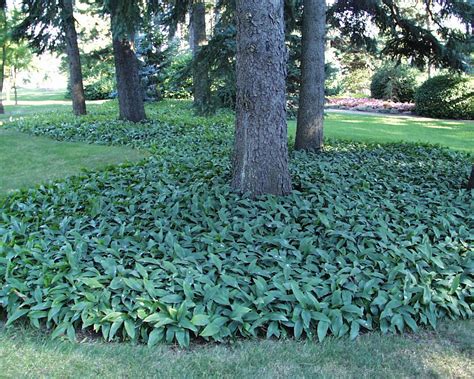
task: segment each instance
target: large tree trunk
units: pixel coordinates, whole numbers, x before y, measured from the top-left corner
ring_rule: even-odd
[[[266,194],[285,195],[291,191],[291,180],[288,168],[288,157],[285,84],[286,72],[286,52],[284,30],[283,7],[284,0],[237,0],[237,56],[236,71],[237,99],[234,162],[232,188],[240,193],[246,193],[253,197]]]
[[[207,44],[206,25],[206,12],[205,3],[202,1],[195,1],[192,6],[190,25],[190,39],[193,56],[193,86],[194,106],[197,112],[201,114],[205,113],[209,110],[210,94],[209,69],[207,60],[201,52],[203,46]]]
[[[138,69],[138,60],[135,54],[132,42],[133,38],[126,39],[115,36],[113,38],[113,46],[119,105],[120,118],[126,120],[134,122],[139,122],[146,119],[144,105],[142,88],[140,84]],[[111,24],[114,25],[114,19]],[[114,17],[112,13],[112,19]]]
[[[146,116],[144,106],[143,95],[138,73],[138,61],[134,52],[133,45],[129,40],[114,38],[113,45],[118,94],[119,104],[120,118],[134,122],[139,122],[145,120]]]
[[[302,42],[302,66],[301,81],[295,150],[301,150],[318,151],[322,149],[323,145],[323,127],[325,95],[324,89],[325,83],[325,42],[326,8],[325,0],[304,0]]]
[[[64,29],[66,46],[66,51],[68,60],[72,99],[73,105],[73,111],[75,115],[84,115],[87,113],[83,83],[83,78],[76,30],[75,25],[75,21],[73,13],[73,0],[62,0],[60,4],[62,7],[62,13],[61,15]]]

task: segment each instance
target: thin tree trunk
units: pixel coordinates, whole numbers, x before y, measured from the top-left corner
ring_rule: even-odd
[[[0,74],[0,115],[5,113],[3,102],[3,90],[5,73],[6,55],[6,40],[1,47],[1,51]],[[0,0],[0,21],[2,24],[0,27],[5,34],[6,31],[6,0]]]
[[[174,41],[176,37],[177,29],[178,28],[177,23],[175,25],[174,23],[169,26],[168,35],[168,42],[170,43]]]
[[[323,145],[323,132],[324,112],[325,94],[324,90],[325,82],[325,38],[326,16],[326,5],[325,0],[304,0],[302,42],[302,76],[299,100],[299,106],[295,147],[296,150],[303,150],[318,151],[322,149]]]
[[[2,47],[1,57],[0,72],[0,114],[4,114],[5,112],[3,101],[4,91],[5,68],[6,62],[6,47],[4,44]]]
[[[237,0],[237,53],[236,57],[237,101],[233,175],[232,186],[235,191],[248,194],[252,197],[266,194],[285,195],[291,191],[291,180],[288,168],[288,146],[285,102],[286,55],[283,12],[283,0],[262,1],[258,0]]]
[[[14,99],[15,105],[18,105],[17,85],[17,69],[15,66],[13,69],[13,83],[14,95]]]
[[[73,11],[73,0],[62,0],[60,4],[62,7],[62,14],[61,14],[65,36],[67,58],[68,58],[70,80],[71,86],[71,91],[73,106],[73,111],[75,115],[86,115],[86,106],[83,82],[83,78],[77,36]]]
[[[11,67],[9,71],[9,75],[4,78],[4,89],[6,96],[6,100],[8,103],[11,99],[11,91],[13,87],[12,80],[13,82],[13,67]],[[5,88],[6,86],[6,90]]]
[[[214,14],[213,18],[214,22],[214,25],[212,29],[213,30],[213,34],[215,34],[215,27],[219,24],[221,17],[221,10],[219,6],[217,6],[217,0],[214,7]]]
[[[190,39],[193,56],[193,86],[194,106],[198,114],[202,114],[207,112],[209,108],[210,96],[209,69],[206,57],[201,53],[202,47],[207,44],[206,25],[206,12],[205,3],[202,1],[193,2],[190,23]]]

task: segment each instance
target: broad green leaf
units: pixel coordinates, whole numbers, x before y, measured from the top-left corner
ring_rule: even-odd
[[[124,321],[125,330],[130,338],[130,339],[134,340],[136,336],[136,329],[135,324],[132,320],[128,319]]]
[[[211,337],[216,335],[219,334],[220,330],[227,320],[226,318],[222,317],[217,317],[217,318],[207,325],[204,329],[200,334],[200,336],[205,337]]]
[[[208,324],[209,322],[209,317],[206,315],[201,314],[197,314],[192,317],[191,322],[193,325],[200,326],[204,326]]]
[[[331,324],[325,321],[320,321],[318,322],[317,331],[318,339],[321,343],[323,341],[327,334],[330,325]]]
[[[154,329],[150,332],[147,343],[148,347],[152,347],[156,345],[163,340],[164,336],[164,329],[162,328],[158,328],[160,329]]]

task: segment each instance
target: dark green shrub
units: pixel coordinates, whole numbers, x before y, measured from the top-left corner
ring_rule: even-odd
[[[98,50],[92,51],[86,54],[81,54],[85,96],[87,100],[98,100],[109,99],[116,90],[115,75],[115,69],[111,45]]]
[[[325,78],[326,76],[325,85],[325,96],[337,96],[342,93],[344,89],[342,83],[342,74],[341,69],[332,63],[327,63],[325,66]]]
[[[415,70],[409,67],[401,65],[386,65],[380,69],[373,75],[370,87],[372,98],[379,99],[390,100],[400,102],[413,102],[415,93],[417,87],[416,72]]]
[[[162,93],[164,98],[183,99],[187,99],[192,97],[192,54],[178,54],[173,60],[169,66],[164,70],[162,86]]]
[[[139,75],[145,100],[152,101],[162,100],[162,88],[165,77],[166,70],[169,68],[178,52],[178,46],[174,43],[168,44],[164,41],[167,39],[156,25],[153,24],[144,26],[144,33],[135,38],[135,50],[139,63]]]
[[[102,78],[98,78],[91,82],[85,83],[84,88],[85,96],[87,100],[98,100],[109,99],[112,97],[115,90],[115,79],[108,77],[104,77]]]
[[[416,110],[417,114],[429,117],[459,119],[474,119],[474,79],[471,77],[449,74],[441,75],[431,78],[424,82],[416,92],[415,98]]]

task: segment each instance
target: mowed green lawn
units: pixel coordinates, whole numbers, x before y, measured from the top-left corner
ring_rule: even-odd
[[[0,129],[0,197],[12,190],[22,188],[31,187],[54,179],[58,179],[78,173],[83,169],[94,169],[104,167],[108,165],[117,164],[127,161],[136,161],[146,156],[145,153],[130,148],[92,145],[81,143],[67,143],[54,141],[48,138],[31,136],[11,130]]]
[[[37,102],[52,101],[66,101],[66,89],[36,89],[22,88],[18,88],[18,100],[23,101],[33,101]],[[12,103],[14,99],[13,90],[10,95],[10,103]]]
[[[324,131],[326,137],[343,140],[350,140],[364,142],[384,143],[405,142],[427,143],[439,145],[474,154],[474,121],[453,121],[401,116],[379,116],[345,113],[327,112]],[[296,132],[296,121],[289,121],[289,137],[293,140]]]
[[[15,105],[13,96],[13,92],[9,101],[4,101],[5,114],[0,114],[0,122],[7,122],[11,119],[31,115],[42,113],[63,112],[68,112],[72,110],[72,100],[66,98],[66,90],[30,89],[19,89],[18,91],[18,104]],[[98,101],[88,101],[88,105],[99,105],[103,103],[103,99]]]
[[[398,378],[403,377],[438,378],[471,378],[474,371],[474,320],[455,323],[449,322],[441,324],[438,332],[423,331],[416,335],[384,336],[377,333],[363,336],[355,341],[328,338],[324,343],[288,341],[250,341],[221,345],[194,345],[187,352],[176,347],[162,346],[150,348],[128,344],[107,344],[87,339],[82,343],[51,341],[48,335],[22,328],[0,329],[0,378],[36,378],[40,377],[57,378],[148,378],[296,378],[306,377],[351,378]]]

